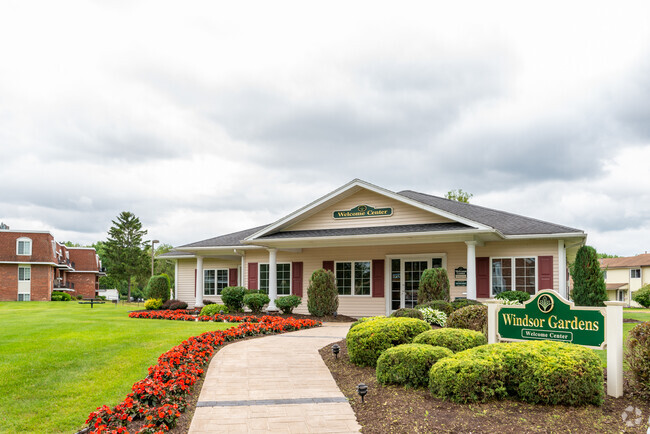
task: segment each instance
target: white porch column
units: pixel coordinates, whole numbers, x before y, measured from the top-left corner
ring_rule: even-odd
[[[616,301],[606,301],[606,324],[607,358],[607,395],[612,396],[617,398],[623,396],[623,307],[627,303]]]
[[[204,286],[203,265],[203,256],[197,256],[196,282],[196,292],[195,307],[203,307],[203,295],[204,291],[203,284]]]
[[[268,249],[269,255],[269,294],[270,302],[268,306],[268,311],[274,311],[278,310],[275,304],[275,300],[277,297],[277,249],[272,248]]]
[[[178,289],[178,277],[179,269],[178,260],[175,260],[175,266],[174,285],[173,299],[178,299],[177,293]]]
[[[564,244],[564,240],[558,240],[558,274],[559,286],[558,291],[565,299],[569,299],[567,290],[566,271],[566,249]]]
[[[466,295],[467,299],[476,300],[476,252],[475,250],[477,243],[476,241],[466,241],[467,249],[467,284]]]

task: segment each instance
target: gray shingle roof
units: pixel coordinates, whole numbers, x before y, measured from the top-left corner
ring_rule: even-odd
[[[231,246],[242,246],[242,240],[268,226],[269,225],[266,225],[253,228],[208,239],[184,245],[178,247],[208,247]]]
[[[273,239],[296,238],[319,237],[342,236],[365,235],[388,234],[410,233],[419,232],[432,232],[470,229],[473,227],[460,223],[453,222],[449,223],[440,223],[422,224],[404,225],[348,228],[308,230],[279,232],[263,236],[256,239],[261,240]]]
[[[581,230],[510,213],[506,212],[474,205],[459,202],[408,190],[396,193],[408,198],[470,220],[492,227],[505,235],[551,234],[564,233],[570,233],[574,232],[578,234],[583,233]]]
[[[164,258],[168,256],[173,256],[171,257],[180,256],[193,256],[194,254],[190,252],[185,252],[173,250],[156,256],[156,258]]]

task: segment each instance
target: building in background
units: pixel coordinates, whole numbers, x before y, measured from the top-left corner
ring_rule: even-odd
[[[601,268],[605,271],[605,279],[609,299],[628,302],[628,306],[639,307],[639,305],[631,299],[633,293],[642,287],[650,283],[650,254],[646,253],[630,257],[606,258],[600,259]]]
[[[49,301],[53,290],[65,291],[74,296],[80,295],[86,298],[95,298],[99,278],[103,273],[99,259],[94,248],[80,247],[69,247],[57,242],[49,232],[41,231],[27,231],[0,229],[0,301]]]
[[[320,267],[330,270],[335,274],[339,295],[339,313],[357,317],[389,314],[396,309],[416,305],[420,277],[426,268],[444,267],[449,274],[451,298],[487,299],[502,291],[519,290],[534,294],[541,289],[554,289],[567,298],[567,257],[572,258],[587,237],[581,230],[501,211],[411,191],[394,192],[360,180],[353,181],[271,224],[184,245],[158,257],[176,260],[176,297],[192,305],[201,306],[205,300],[220,302],[220,293],[225,286],[240,285],[267,292],[271,298],[293,294],[304,298],[296,313],[307,313],[306,291],[311,274]]]

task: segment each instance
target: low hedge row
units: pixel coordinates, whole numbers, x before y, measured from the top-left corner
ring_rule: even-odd
[[[464,403],[509,397],[532,403],[576,405],[592,404],[601,405],[604,397],[603,372],[600,360],[592,350],[577,345],[548,341],[529,341],[522,342],[485,345],[470,349],[441,360],[432,367],[429,373],[429,389],[435,397]]]
[[[413,343],[424,344],[446,348],[455,353],[479,346],[487,344],[487,341],[483,333],[466,329],[446,328],[442,328],[424,332],[414,338]]]
[[[387,349],[400,344],[411,343],[414,338],[421,333],[431,329],[431,326],[426,322],[422,320],[413,318],[378,318],[365,321],[358,324],[349,330],[346,338],[346,342],[349,356],[352,363],[362,366],[375,366],[378,358],[383,351]]]
[[[447,319],[446,327],[473,330],[483,332],[487,332],[487,306],[483,305],[468,305],[453,312]]]
[[[426,386],[429,380],[428,375],[430,369],[438,360],[453,355],[452,351],[446,348],[433,346],[425,344],[414,343],[399,345],[385,350],[379,357],[377,361],[376,373],[377,381],[382,384],[399,384],[414,387]]]
[[[150,367],[148,376],[134,384],[131,391],[123,402],[112,408],[105,405],[98,408],[90,414],[86,422],[89,426],[91,433],[128,433],[126,425],[135,419],[142,419],[147,422],[137,433],[141,434],[164,432],[175,426],[177,418],[187,405],[187,397],[191,387],[204,372],[204,368],[218,347],[224,343],[249,336],[279,333],[318,326],[322,323],[311,320],[295,320],[269,316],[261,317],[260,323],[244,323],[230,329],[203,333],[198,336],[190,338],[160,356],[157,365]]]

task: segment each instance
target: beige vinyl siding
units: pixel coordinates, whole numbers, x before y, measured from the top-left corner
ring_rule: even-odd
[[[386,226],[428,223],[452,222],[452,220],[403,203],[368,190],[362,190],[313,215],[284,229],[285,231],[319,229]],[[334,211],[349,210],[359,205],[367,205],[377,208],[393,207],[393,215],[388,217],[347,218],[339,219],[334,219],[333,215]]]
[[[196,300],[195,295],[195,281],[196,259],[191,259],[187,260],[178,260],[179,269],[178,270],[178,299],[187,302],[189,306],[193,306]],[[222,269],[239,268],[241,262],[234,262],[205,258],[203,262],[203,269]],[[221,296],[204,296],[203,299],[213,301],[217,303],[221,303]]]
[[[630,269],[626,268],[622,269],[606,269],[607,274],[606,283],[629,284],[630,280]]]

